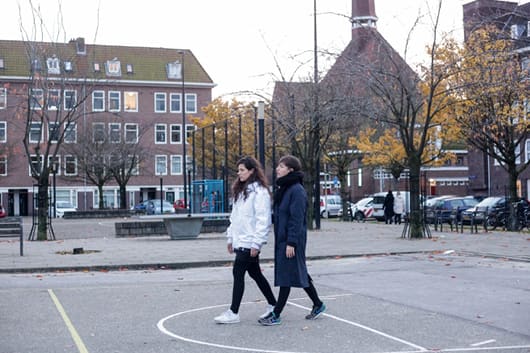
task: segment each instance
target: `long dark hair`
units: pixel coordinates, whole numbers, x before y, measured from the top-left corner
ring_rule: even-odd
[[[235,202],[238,199],[240,195],[243,195],[244,201],[248,196],[248,185],[252,183],[257,181],[260,185],[264,187],[270,192],[268,187],[268,183],[261,165],[256,159],[250,156],[247,156],[242,158],[237,162],[236,166],[239,167],[242,163],[246,169],[254,171],[249,177],[246,181],[242,182],[238,176],[232,184],[232,193]]]

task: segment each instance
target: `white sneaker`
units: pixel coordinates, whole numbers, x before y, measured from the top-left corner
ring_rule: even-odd
[[[260,318],[264,318],[270,315],[270,313],[272,313],[274,309],[274,306],[272,305],[268,305],[266,310],[265,313],[260,316]]]
[[[216,317],[214,319],[215,322],[220,324],[224,324],[239,323],[240,319],[239,314],[237,314],[233,313],[229,308],[227,311]]]

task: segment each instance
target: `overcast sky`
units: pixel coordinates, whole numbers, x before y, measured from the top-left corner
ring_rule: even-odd
[[[313,71],[313,0],[193,0],[152,0],[148,1],[130,0],[81,1],[73,0],[33,0],[34,7],[40,7],[49,35],[45,35],[44,40],[49,41],[53,38],[63,41],[78,37],[84,37],[87,44],[94,44],[159,47],[191,50],[217,85],[213,92],[214,97],[223,96],[236,91],[258,91],[266,95],[271,95],[274,80],[280,80],[279,67],[288,80],[295,72],[297,77],[308,77]],[[375,0],[376,12],[378,19],[377,28],[397,51],[403,55],[407,35],[416,19],[420,17],[420,26],[412,37],[407,58],[410,64],[417,62],[430,38],[431,19],[429,15],[429,7],[434,11],[439,0]],[[317,0],[318,48],[339,54],[351,39],[351,25],[348,18],[351,14],[351,0]],[[28,0],[2,0],[0,16],[2,39],[21,40],[20,23],[28,32],[33,29]],[[462,38],[462,5],[471,0],[443,0],[442,25],[445,31],[454,33],[457,38]],[[321,59],[319,65],[323,69],[328,67],[333,61]],[[307,64],[296,71],[301,63]],[[59,13],[63,14],[62,25]]]

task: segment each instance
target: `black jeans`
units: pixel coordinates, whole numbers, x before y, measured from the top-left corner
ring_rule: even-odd
[[[255,257],[250,257],[250,249],[235,249],[236,256],[233,268],[233,275],[234,279],[232,297],[232,303],[230,308],[234,313],[238,313],[245,287],[245,273],[248,272],[250,276],[256,283],[270,305],[276,305],[276,300],[269,283],[262,273],[259,263],[259,254]]]
[[[280,287],[280,289],[278,297],[278,301],[274,309],[274,313],[276,317],[280,317],[280,315],[284,308],[287,302],[290,293],[291,287]],[[312,278],[308,275],[309,286],[302,289],[306,292],[313,303],[313,307],[321,307],[322,303],[315,288],[313,284]]]

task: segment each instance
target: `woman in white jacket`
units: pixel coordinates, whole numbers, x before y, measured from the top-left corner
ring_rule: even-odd
[[[230,217],[230,225],[227,230],[227,236],[228,242],[227,246],[228,252],[236,254],[232,272],[234,280],[231,305],[229,310],[214,318],[215,323],[236,323],[240,321],[239,310],[245,287],[244,279],[246,271],[256,283],[268,302],[267,310],[261,317],[267,316],[274,308],[276,300],[269,283],[262,273],[259,263],[259,255],[261,248],[267,241],[268,234],[271,228],[271,196],[263,170],[258,161],[251,157],[244,157],[237,162],[238,171],[236,179],[232,185],[233,205]]]

